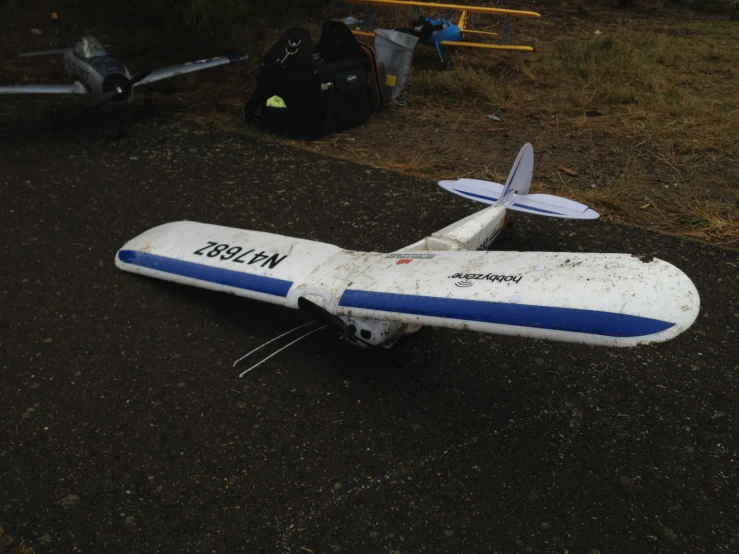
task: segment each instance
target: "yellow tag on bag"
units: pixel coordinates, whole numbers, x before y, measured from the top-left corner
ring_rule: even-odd
[[[266,102],[266,107],[279,108],[286,108],[286,105],[284,101],[281,97],[275,95],[269,98]]]

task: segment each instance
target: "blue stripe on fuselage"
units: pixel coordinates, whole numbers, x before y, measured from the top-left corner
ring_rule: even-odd
[[[125,263],[194,279],[232,287],[282,297],[286,297],[293,282],[275,278],[262,276],[180,260],[158,255],[130,250],[120,250],[117,257]]]
[[[339,306],[459,320],[518,326],[615,337],[635,337],[652,335],[672,327],[673,323],[655,319],[618,313],[579,309],[515,304],[462,299],[458,299],[353,290],[346,290],[342,296]]]

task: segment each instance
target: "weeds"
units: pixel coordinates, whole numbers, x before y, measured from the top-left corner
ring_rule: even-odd
[[[295,143],[299,147],[432,180],[468,176],[504,181],[512,159],[524,141],[533,142],[538,156],[532,189],[562,194],[595,206],[608,219],[723,244],[739,245],[739,217],[737,205],[739,178],[739,97],[736,92],[739,75],[739,53],[735,44],[738,26],[722,16],[663,11],[637,17],[623,11],[600,13],[588,1],[589,16],[577,19],[550,6],[540,21],[515,25],[515,41],[538,44],[536,52],[529,54],[448,50],[456,62],[453,72],[439,71],[437,57],[430,47],[416,49],[408,106],[394,106],[374,116],[367,124],[350,132],[307,144]],[[262,37],[254,39],[252,60],[226,82],[208,81],[214,73],[200,77],[199,91],[177,96],[176,101],[189,106],[189,117],[240,130],[244,126],[234,116],[253,87],[260,52],[280,33],[266,21],[273,15],[285,26],[311,6],[312,20],[302,22],[318,34],[321,20],[340,13],[324,12],[324,2],[295,1],[288,6],[283,2],[232,0],[130,0],[119,11],[109,10],[123,21],[140,20],[158,28],[187,29],[212,40],[233,47],[263,28]],[[0,14],[14,14],[14,26],[29,25],[30,15],[23,13],[20,0],[8,0]],[[21,65],[0,62],[0,77],[15,82],[27,76]],[[390,10],[378,24],[386,26],[407,25],[408,11]],[[76,0],[78,8],[90,7],[89,16],[104,18],[92,0]],[[561,165],[577,170],[578,177],[562,176],[556,169]],[[474,22],[493,30],[500,22]]]
[[[628,19],[577,30],[578,36],[539,42],[538,51],[531,55],[491,56],[484,53],[459,55],[454,72],[413,68],[411,102],[405,109],[395,108],[394,121],[371,122],[369,126],[389,132],[396,125],[412,129],[413,137],[392,134],[391,149],[376,145],[374,156],[356,156],[363,137],[348,151],[338,144],[332,154],[428,178],[428,167],[440,169],[433,178],[474,176],[502,181],[517,148],[526,140],[533,142],[539,154],[533,189],[560,193],[600,208],[605,219],[634,224],[720,244],[739,245],[739,215],[736,210],[739,181],[739,98],[735,94],[739,56],[732,42],[737,26],[722,20],[686,24],[679,17],[653,28],[650,22]],[[593,171],[564,181],[555,168],[560,163]],[[504,122],[493,123],[486,114],[500,114]],[[418,50],[419,66],[423,68],[425,54]],[[566,149],[581,151],[574,157]],[[499,166],[488,169],[493,159]]]

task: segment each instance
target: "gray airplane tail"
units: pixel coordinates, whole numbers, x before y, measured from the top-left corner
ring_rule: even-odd
[[[29,52],[21,53],[16,53],[6,54],[5,58],[11,59],[18,58],[25,58],[61,54],[65,51],[67,47],[64,43],[62,30],[58,15],[56,12],[52,12],[51,16],[54,27],[54,32],[57,42],[57,47],[55,48]]]
[[[57,12],[52,12],[51,16],[54,27],[55,36],[57,40],[57,48],[64,48],[65,46],[63,39],[63,35],[61,26]]]

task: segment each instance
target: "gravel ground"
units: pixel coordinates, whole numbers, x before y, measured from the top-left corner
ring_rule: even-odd
[[[93,124],[50,135],[41,125],[15,119],[0,128],[0,187],[3,191],[0,344],[0,552],[126,552],[503,553],[739,552],[738,426],[739,422],[737,253],[601,222],[568,222],[515,214],[497,248],[512,250],[615,251],[653,254],[678,266],[694,280],[702,298],[701,316],[690,330],[669,343],[628,349],[608,349],[426,328],[394,354],[403,368],[339,342],[329,330],[313,335],[239,380],[233,362],[248,350],[307,320],[298,312],[135,276],[115,269],[114,254],[127,240],[153,225],[182,218],[294,235],[357,249],[388,251],[405,245],[481,208],[423,181],[195,126],[155,119],[132,124],[123,140],[114,142]]]

